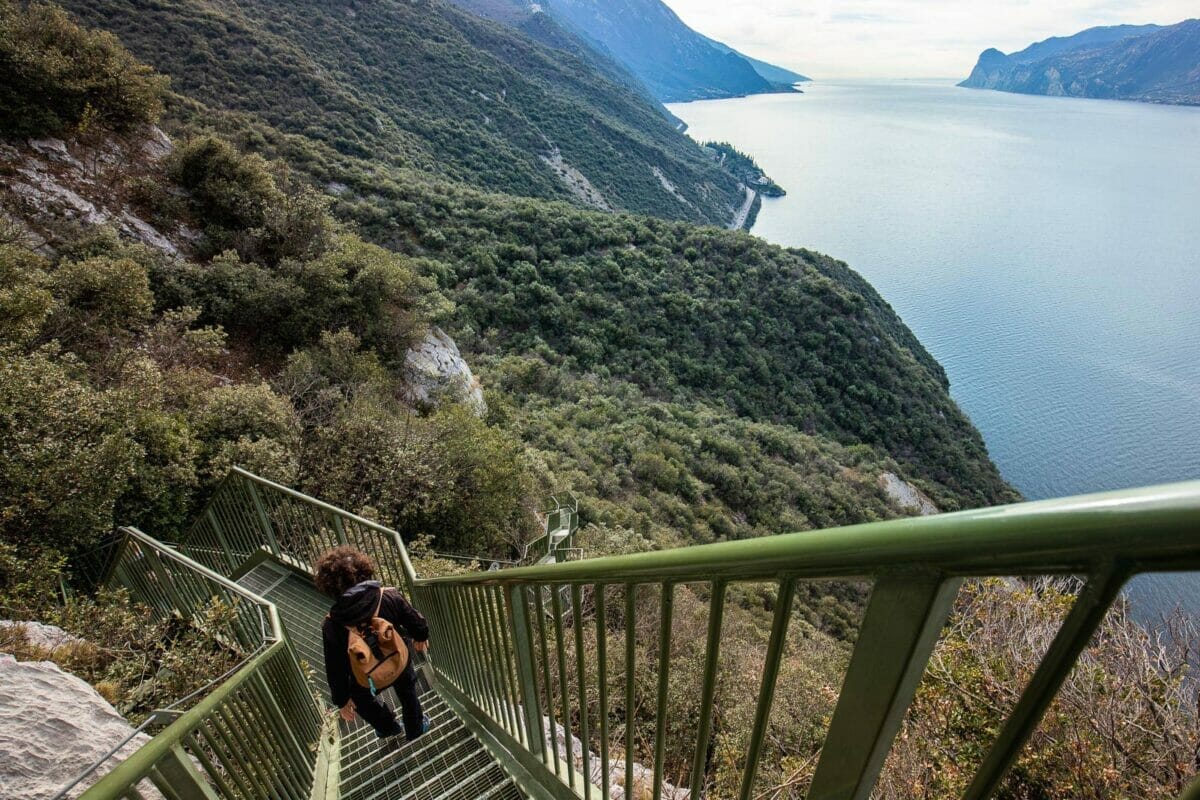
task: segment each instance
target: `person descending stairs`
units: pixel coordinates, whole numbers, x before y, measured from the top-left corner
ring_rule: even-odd
[[[327,550],[316,560],[316,589],[336,601],[322,623],[322,639],[325,668],[331,699],[344,721],[352,723],[357,713],[373,727],[378,738],[383,739],[404,733],[408,741],[414,741],[430,728],[430,718],[423,713],[410,651],[427,652],[429,634],[427,621],[399,591],[374,580],[375,567],[368,555],[351,546],[345,545]],[[403,728],[380,695],[387,688],[394,688],[402,709]]]

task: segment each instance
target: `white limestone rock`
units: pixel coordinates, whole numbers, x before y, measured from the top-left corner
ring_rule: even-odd
[[[477,416],[483,416],[487,410],[480,383],[471,370],[452,338],[439,328],[433,326],[422,341],[407,352],[405,364],[406,401],[415,405],[436,405],[441,398],[449,397],[470,407]]]
[[[131,734],[133,728],[91,686],[50,662],[18,662],[10,654],[0,654],[0,797],[45,800],[51,798],[67,783]],[[148,740],[146,735],[138,734],[96,773],[70,793],[75,798],[88,786]],[[157,796],[151,787],[146,796]]]
[[[625,786],[626,772],[624,758],[615,758],[607,762],[611,800],[651,800],[654,796],[654,770],[636,761],[632,765],[633,784],[630,788]],[[584,749],[580,739],[556,722],[553,727],[554,737],[553,745],[561,761],[570,757],[579,773],[583,774]],[[594,786],[600,786],[605,773],[600,757],[588,749],[588,780]],[[663,779],[660,796],[665,800],[690,800],[690,789],[676,786]],[[543,730],[549,732],[551,728],[549,718],[543,717]]]
[[[80,638],[71,634],[56,626],[30,621],[18,621],[0,620],[0,650],[9,638],[21,635],[28,644],[51,652],[60,647],[83,642]]]
[[[142,144],[142,152],[153,161],[157,161],[171,153],[175,147],[165,132],[155,125],[150,125],[147,137]]]
[[[930,498],[917,488],[894,473],[884,472],[880,476],[878,481],[879,485],[900,508],[906,511],[916,511],[922,516],[934,515],[941,512]]]

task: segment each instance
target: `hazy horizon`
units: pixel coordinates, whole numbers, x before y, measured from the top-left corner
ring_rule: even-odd
[[[854,0],[835,4],[829,0],[664,0],[687,25],[748,55],[797,71],[815,79],[862,78],[963,79],[970,73],[980,52],[991,46],[1008,53],[1053,36],[1067,36],[1092,27],[1122,24],[1172,24],[1200,15],[1194,0],[1132,0],[1126,4],[1108,0],[1077,0],[1041,5],[1022,0],[999,0],[988,4],[935,0]]]

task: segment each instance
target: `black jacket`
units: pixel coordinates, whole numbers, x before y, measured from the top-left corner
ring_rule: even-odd
[[[424,617],[394,588],[383,588],[378,581],[366,581],[350,588],[339,597],[322,624],[322,637],[326,674],[334,707],[341,707],[348,701],[352,675],[347,651],[349,632],[347,627],[367,622],[379,602],[379,616],[389,621],[399,629],[404,636],[418,642],[428,641],[428,625]],[[380,591],[383,595],[381,604]]]

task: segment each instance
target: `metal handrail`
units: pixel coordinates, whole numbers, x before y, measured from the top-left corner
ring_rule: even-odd
[[[477,584],[624,582],[660,578],[680,582],[722,577],[731,580],[752,580],[789,573],[808,578],[854,577],[889,572],[933,573],[950,570],[960,575],[1077,574],[1116,559],[1128,559],[1137,571],[1184,571],[1200,567],[1200,480],[1180,483],[893,520],[626,555],[595,558],[583,562],[519,567],[494,575],[472,574],[423,578],[421,586],[468,583]]]
[[[354,545],[372,557],[380,571],[381,580],[397,584],[401,581],[412,591],[417,576],[400,534],[387,527],[253,474],[235,466],[220,484],[180,543],[181,550],[214,569],[232,572],[257,551],[265,548],[278,558],[310,572],[317,557],[325,550],[343,544]]]
[[[1200,481],[1171,485],[638,554],[418,580],[416,601],[454,648],[435,663],[441,685],[460,705],[550,783],[560,781],[587,797],[608,797],[612,782],[608,767],[592,769],[590,749],[599,749],[599,763],[607,766],[609,749],[625,753],[625,787],[634,785],[634,740],[610,740],[609,661],[620,676],[622,659],[605,656],[608,596],[624,597],[625,687],[633,692],[635,596],[647,590],[658,599],[658,684],[655,740],[643,757],[652,762],[654,797],[662,791],[672,640],[672,613],[677,584],[697,584],[709,599],[708,634],[690,780],[691,797],[699,797],[705,786],[725,596],[730,583],[767,582],[775,587],[775,609],[760,682],[748,699],[756,708],[738,796],[752,798],[778,673],[786,642],[797,580],[870,578],[873,589],[809,792],[809,798],[866,798],[872,790],[964,577],[1052,574],[1082,576],[1083,588],[1057,635],[1004,724],[964,798],[980,800],[994,792],[1128,578],[1136,573],[1200,570]],[[559,752],[551,734],[564,727],[584,744],[579,758]],[[589,664],[584,632],[594,637],[597,656]]]
[[[87,800],[140,795],[138,785],[147,780],[167,796],[226,797],[269,796],[300,800],[308,797],[314,760],[311,746],[318,736],[322,711],[310,689],[286,637],[275,604],[132,527],[120,529],[125,536],[112,570],[113,578],[126,586],[135,599],[163,613],[189,615],[214,598],[214,588],[253,609],[258,629],[241,624],[234,626],[235,640],[248,654],[210,693],[93,785],[81,796]],[[86,774],[64,789],[69,792]]]

